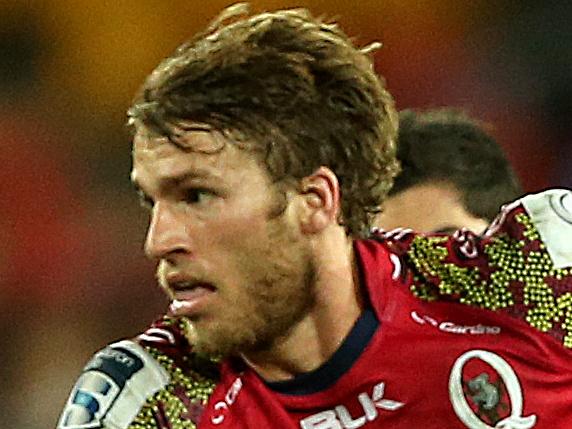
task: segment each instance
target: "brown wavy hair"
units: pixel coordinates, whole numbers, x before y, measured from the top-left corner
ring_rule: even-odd
[[[378,212],[398,170],[395,152],[397,118],[392,97],[384,87],[383,81],[375,74],[369,54],[374,44],[360,50],[336,25],[314,17],[305,9],[283,10],[249,16],[246,4],[238,4],[223,11],[207,29],[181,46],[151,73],[138,93],[128,114],[132,123],[141,123],[178,145],[180,133],[189,130],[180,123],[200,123],[223,133],[236,143],[259,153],[274,181],[294,180],[298,182],[321,166],[329,167],[336,175],[340,183],[342,212],[340,221],[351,236],[362,236],[366,234],[373,216]]]

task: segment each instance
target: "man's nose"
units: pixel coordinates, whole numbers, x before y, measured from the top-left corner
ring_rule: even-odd
[[[190,251],[190,245],[185,216],[181,213],[177,213],[177,208],[172,204],[160,202],[156,202],[153,207],[149,227],[147,233],[145,244],[145,252],[147,256],[152,259],[160,259],[168,257],[170,254]]]

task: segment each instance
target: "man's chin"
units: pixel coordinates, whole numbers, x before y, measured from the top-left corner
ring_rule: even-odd
[[[232,355],[236,355],[240,353],[242,348],[243,342],[236,342],[242,336],[235,330],[229,331],[225,330],[218,324],[214,326],[206,321],[198,320],[190,320],[185,318],[183,323],[184,329],[184,334],[187,340],[192,347],[193,351],[199,354],[224,357]]]

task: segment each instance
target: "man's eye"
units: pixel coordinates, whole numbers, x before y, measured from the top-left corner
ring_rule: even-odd
[[[201,203],[214,196],[213,192],[205,189],[197,188],[192,188],[194,189],[189,189],[185,191],[184,199],[186,203],[192,204]]]

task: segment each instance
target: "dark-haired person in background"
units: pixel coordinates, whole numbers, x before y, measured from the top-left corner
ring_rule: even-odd
[[[483,231],[498,213],[501,206],[520,197],[523,193],[516,175],[500,146],[486,130],[486,125],[470,117],[461,110],[449,108],[424,110],[405,110],[400,112],[397,157],[401,163],[401,173],[395,178],[393,187],[383,205],[384,211],[377,216],[376,225],[387,230],[403,227],[425,232],[451,232],[464,227],[478,233]]]

